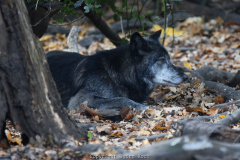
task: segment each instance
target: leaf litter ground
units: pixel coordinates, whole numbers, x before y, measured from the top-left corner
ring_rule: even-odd
[[[204,83],[200,83],[199,79],[195,79],[193,84],[187,83],[182,84],[177,87],[165,86],[158,86],[145,102],[149,106],[148,110],[135,111],[134,109],[125,108],[118,114],[125,119],[115,122],[105,118],[96,110],[91,109],[87,107],[87,102],[81,105],[78,109],[69,111],[69,114],[74,118],[77,123],[87,123],[92,125],[89,129],[88,140],[83,140],[77,141],[73,144],[70,142],[64,144],[72,144],[68,146],[81,146],[87,144],[102,144],[108,146],[115,145],[130,150],[135,150],[148,145],[171,138],[175,131],[174,129],[169,127],[173,122],[193,117],[200,116],[220,114],[219,117],[212,118],[212,122],[216,122],[225,117],[226,110],[211,108],[214,104],[223,103],[226,101],[219,95],[210,94],[206,88]],[[173,29],[169,28],[166,30],[167,37],[164,44],[169,52],[173,64],[179,66],[184,66],[190,70],[194,70],[206,66],[211,66],[220,70],[236,73],[240,68],[240,29],[238,25],[232,23],[224,24],[220,18],[214,19],[204,23],[202,19],[198,17],[189,18],[182,23],[179,23],[174,30],[175,34],[173,38]],[[20,147],[13,147],[7,150],[0,150],[0,156],[13,155],[17,156],[15,153],[22,151],[22,156],[30,159],[35,159],[44,158],[48,159],[57,158],[72,158],[78,154],[67,147],[60,149],[58,147],[41,149],[42,148],[33,148],[34,146],[29,145]],[[58,50],[68,50],[66,36],[59,34],[54,35],[45,35],[40,39],[45,51]],[[104,38],[103,41],[98,41],[94,42],[87,48],[79,46],[80,54],[87,55],[93,55],[96,51],[116,48],[108,39]],[[9,143],[13,143],[21,145],[21,135],[14,128],[8,120],[5,132],[8,138]],[[79,40],[88,37],[85,34],[90,25],[83,25],[81,34],[79,36]],[[239,108],[234,104],[229,106],[228,111],[228,115]],[[162,135],[152,141],[141,137]],[[162,27],[155,25],[147,32],[152,33]],[[230,126],[235,129],[240,129],[240,123]],[[0,148],[7,148],[3,141]],[[109,151],[104,153],[106,155],[115,154]],[[92,159],[88,156],[83,157],[86,159]],[[239,92],[239,85],[235,89]],[[96,152],[95,155],[103,153]]]

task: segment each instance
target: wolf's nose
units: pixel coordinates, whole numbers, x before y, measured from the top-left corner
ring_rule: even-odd
[[[188,76],[184,74],[183,77],[184,81],[188,80]]]

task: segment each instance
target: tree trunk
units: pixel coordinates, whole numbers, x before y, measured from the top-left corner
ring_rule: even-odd
[[[48,66],[44,51],[39,41],[34,36],[27,16],[28,14],[23,0],[0,0],[0,79],[0,130],[1,128],[0,139],[4,137],[3,133],[5,120],[6,118],[10,118],[15,128],[23,134],[26,139],[34,138],[38,135],[45,139],[49,137],[53,137],[56,143],[67,135],[73,136],[79,140],[86,135],[85,131],[80,129],[68,116],[62,108],[60,97]]]

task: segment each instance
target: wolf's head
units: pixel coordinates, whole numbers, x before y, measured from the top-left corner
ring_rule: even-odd
[[[133,53],[135,57],[140,57],[139,62],[137,67],[140,67],[145,70],[141,73],[143,78],[144,76],[144,81],[154,86],[158,84],[175,85],[173,86],[178,85],[187,80],[188,76],[186,75],[173,65],[170,60],[168,53],[164,47],[160,44],[159,39],[161,34],[161,30],[159,30],[148,37],[148,38],[144,39],[140,34],[136,32],[131,37],[130,43],[130,47],[131,53]]]

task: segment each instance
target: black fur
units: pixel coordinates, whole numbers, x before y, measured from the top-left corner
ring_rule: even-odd
[[[64,106],[70,109],[75,109],[80,106],[81,103],[87,100],[90,107],[101,109],[120,108],[128,106],[131,107],[135,107],[138,109],[144,109],[147,107],[139,103],[142,103],[152,91],[156,84],[153,80],[155,76],[151,71],[151,67],[157,62],[158,62],[160,57],[169,58],[167,51],[159,44],[158,39],[161,32],[160,31],[153,33],[156,35],[150,36],[147,40],[143,39],[139,33],[134,33],[131,38],[130,43],[111,50],[103,51],[91,56],[84,56],[77,53],[73,53],[57,51],[50,52],[47,54],[47,58],[53,78],[54,78]],[[182,76],[183,82],[186,78],[185,74],[179,72],[177,77]]]

